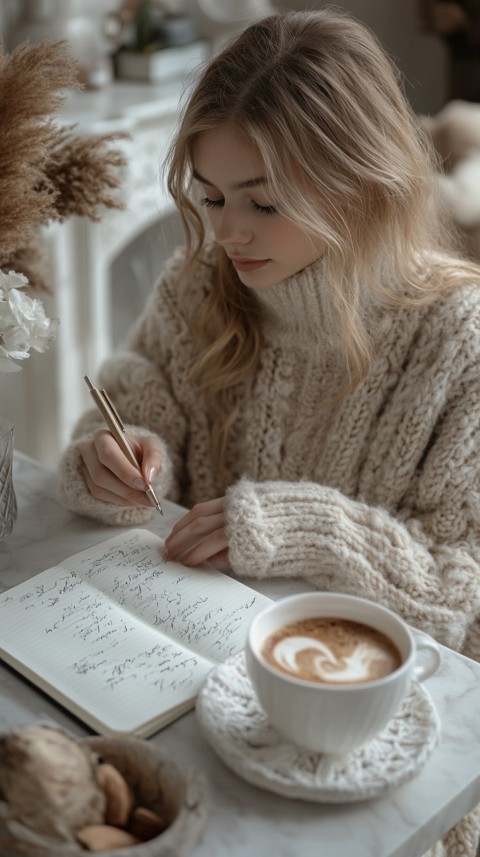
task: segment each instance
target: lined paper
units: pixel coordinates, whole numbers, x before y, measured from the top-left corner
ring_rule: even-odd
[[[270,600],[217,570],[203,567],[191,569],[163,558],[163,540],[148,531],[139,529],[128,531],[73,556],[56,566],[0,595],[0,652],[5,660],[104,734],[131,733],[140,734],[154,722],[163,724],[174,718],[176,710],[190,708],[211,666],[243,648],[250,621]]]

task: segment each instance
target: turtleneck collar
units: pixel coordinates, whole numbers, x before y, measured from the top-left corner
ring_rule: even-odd
[[[324,259],[320,258],[300,271],[271,287],[255,290],[255,296],[262,308],[262,327],[267,341],[289,340],[292,346],[313,348],[315,344],[331,352],[336,352],[340,346],[332,309],[330,290],[331,286],[328,281]],[[395,313],[386,309],[380,305],[368,304],[368,292],[364,297],[367,328],[374,342],[381,341],[389,330]]]
[[[313,338],[325,344],[326,339],[334,339],[332,322],[328,320],[330,313],[328,295],[328,284],[325,279],[325,267],[322,257],[305,268],[273,286],[262,289],[255,290],[255,295],[262,308],[263,328],[267,340],[272,336],[290,337],[301,344],[298,340],[308,335],[310,346]]]

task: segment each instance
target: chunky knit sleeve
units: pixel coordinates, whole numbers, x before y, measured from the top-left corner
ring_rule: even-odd
[[[180,497],[184,463],[183,447],[188,427],[189,400],[190,390],[186,376],[191,360],[191,339],[186,321],[179,307],[177,282],[179,271],[183,262],[183,254],[178,250],[155,289],[142,315],[131,332],[126,350],[118,353],[103,364],[97,382],[107,390],[130,433],[143,435],[154,434],[160,437],[163,443],[163,466],[154,485],[159,497],[169,495],[174,501]],[[88,491],[81,472],[80,443],[90,437],[96,429],[105,425],[97,411],[91,411],[83,416],[74,430],[72,442],[65,452],[60,462],[58,491],[61,502],[72,510],[101,520],[110,524],[136,524],[145,522],[153,515],[149,509],[116,506],[93,498]]]
[[[394,507],[358,496],[347,496],[333,487],[309,481],[273,481],[255,482],[245,478],[230,488],[227,499],[227,525],[232,569],[238,574],[255,577],[286,576],[309,578],[319,588],[349,593],[379,601],[401,614],[407,621],[433,635],[443,643],[480,660],[480,378],[475,331],[471,349],[462,371],[454,377],[432,433],[425,437],[406,435],[403,442],[417,445],[418,463],[400,502]],[[369,473],[371,496],[381,496],[382,487],[373,467]],[[399,442],[397,460],[402,456]]]
[[[469,626],[480,613],[480,551],[478,546],[479,532],[471,529],[455,542],[438,542],[422,529],[421,522],[413,519],[402,522],[383,509],[370,507],[360,501],[347,498],[335,489],[307,482],[290,483],[278,482],[254,483],[244,479],[230,490],[228,501],[228,524],[231,566],[237,574],[255,577],[287,576],[309,578],[318,588],[349,593],[380,601],[399,613],[412,624],[432,634],[441,642],[461,650]]]

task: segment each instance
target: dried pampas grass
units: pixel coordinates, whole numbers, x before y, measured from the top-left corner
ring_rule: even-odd
[[[95,221],[101,220],[99,209],[102,205],[107,208],[119,208],[119,203],[116,193],[121,183],[121,168],[125,166],[125,158],[119,150],[109,148],[109,144],[121,138],[121,134],[111,134],[96,138],[75,138],[70,132],[58,133],[58,139],[52,147],[45,168],[45,178],[48,186],[53,187],[56,193],[55,210],[51,215],[56,219],[62,220],[73,215],[86,216]]]
[[[78,66],[69,54],[66,42],[45,41],[36,45],[23,44],[7,55],[0,40],[0,269],[12,269],[27,274],[32,285],[45,287],[45,278],[41,266],[41,254],[36,254],[36,234],[39,227],[53,220],[62,220],[72,215],[86,216],[93,220],[101,220],[101,208],[121,208],[122,204],[117,193],[121,183],[121,170],[125,163],[124,155],[110,144],[122,135],[106,135],[94,138],[75,138],[71,129],[67,130],[55,122],[54,115],[63,104],[66,88],[78,87]]]

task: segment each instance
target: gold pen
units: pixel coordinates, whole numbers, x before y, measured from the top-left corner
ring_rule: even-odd
[[[84,378],[88,386],[92,398],[105,420],[116,442],[131,464],[141,473],[141,468],[132,448],[129,443],[125,428],[119,415],[105,390],[96,388],[87,374]],[[145,492],[151,502],[155,507],[159,513],[163,515],[163,511],[159,501],[153,489],[150,484],[146,482]]]

